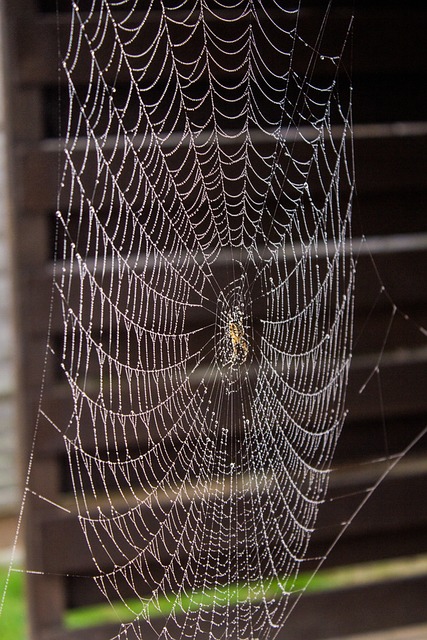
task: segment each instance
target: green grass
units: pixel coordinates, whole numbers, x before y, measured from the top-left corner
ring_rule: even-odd
[[[0,619],[0,638],[3,640],[23,640],[27,637],[26,628],[26,620],[24,600],[24,575],[20,572],[12,571],[9,581],[4,603],[4,607]],[[0,566],[0,598],[1,598],[7,581],[8,569]]]
[[[111,607],[107,620],[105,616],[106,609],[105,605],[84,608],[67,614],[66,624],[68,628],[77,628],[99,623],[101,621],[117,621],[124,622],[133,620],[137,615],[147,619],[152,619],[166,616],[172,613],[178,614],[196,610],[202,607],[208,609],[214,606],[219,607],[229,605],[233,606],[240,602],[259,601],[265,597],[269,599],[282,595],[285,587],[288,591],[291,587],[290,584],[286,585],[275,578],[269,581],[254,583],[250,586],[234,584],[193,593],[189,596],[183,594],[179,596],[164,595],[142,605],[139,600],[133,600]],[[292,590],[302,590],[306,585],[308,577],[302,576],[293,581]]]
[[[124,622],[133,620],[137,614],[150,619],[166,616],[172,612],[179,613],[195,610],[201,607],[207,608],[246,601],[257,602],[263,597],[272,598],[279,597],[284,590],[296,593],[306,590],[307,592],[331,590],[384,581],[389,579],[409,577],[427,573],[427,555],[379,562],[356,566],[321,570],[311,580],[309,574],[302,574],[293,579],[289,578],[285,582],[277,579],[246,585],[234,584],[201,592],[196,592],[190,596],[163,596],[144,605],[138,600],[117,604],[113,607],[108,604],[81,608],[67,613],[64,621],[67,628],[78,628],[95,626],[99,624]],[[12,571],[9,582],[2,615],[0,617],[0,640],[23,640],[27,639],[24,598],[24,574],[19,571]],[[7,577],[7,568],[0,568],[0,593],[2,593]]]

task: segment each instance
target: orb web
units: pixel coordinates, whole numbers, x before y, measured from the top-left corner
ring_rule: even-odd
[[[69,95],[62,178],[58,196],[55,296],[63,311],[63,342],[50,345],[50,357],[59,361],[74,406],[69,423],[54,425],[63,434],[78,518],[93,557],[95,581],[108,600],[124,600],[132,618],[118,626],[116,638],[143,638],[148,630],[159,638],[275,638],[284,624],[298,575],[309,560],[307,549],[328,486],[328,471],[345,415],[344,403],[351,349],[354,274],[350,219],[353,178],[351,138],[351,88],[341,60],[351,25],[343,24],[341,33],[328,33],[328,8],[314,33],[304,33],[303,6],[288,10],[276,2],[94,0],[81,5],[71,1],[69,40],[61,60]],[[169,603],[168,615],[155,615],[165,600]],[[81,83],[81,67],[89,68],[88,82]]]

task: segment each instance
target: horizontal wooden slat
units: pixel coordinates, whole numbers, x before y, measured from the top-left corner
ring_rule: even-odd
[[[410,620],[414,626],[425,621],[424,610],[425,601],[424,596],[427,589],[427,577],[419,577],[410,581],[402,579],[382,582],[364,587],[354,587],[339,591],[333,590],[322,593],[307,593],[303,595],[288,619],[285,627],[287,640],[327,640],[333,637],[336,640],[371,640],[424,640],[423,627],[400,628]],[[56,630],[42,635],[41,640],[86,640],[88,629],[77,629],[64,631]],[[117,634],[118,624],[90,628],[90,640],[104,640]],[[155,640],[159,634],[148,628],[144,630],[144,640]],[[382,633],[354,637],[354,633],[367,631],[382,630]],[[129,640],[137,640],[130,633]],[[238,640],[230,636],[228,640]],[[234,616],[231,612],[230,619]]]
[[[427,233],[402,235],[364,239],[353,238],[353,256],[356,262],[356,290],[355,294],[356,320],[360,325],[366,321],[366,313],[373,308],[387,323],[387,312],[392,310],[393,303],[404,313],[412,307],[419,313],[420,325],[423,318],[423,302],[425,298],[427,265]],[[45,334],[52,290],[53,264],[48,264],[41,269],[35,269],[27,274],[24,282],[27,293],[25,300],[25,312],[29,320],[28,331],[35,336]],[[176,264],[177,272],[188,269],[188,265],[200,265],[197,273],[214,277],[219,288],[226,285],[229,279],[228,266],[229,252],[224,251],[210,267],[206,266],[203,256],[195,255],[189,263]],[[193,292],[194,301],[189,297],[188,301],[200,304],[187,321],[194,328],[212,322],[212,310],[208,305],[216,301],[203,301]],[[151,259],[147,264],[143,257],[130,255],[125,262],[132,267],[135,274],[144,274],[144,282],[149,283],[151,275],[165,268],[161,263],[155,266]],[[326,252],[330,258],[335,255],[335,246],[332,240],[328,246],[320,244],[316,259],[323,273],[326,266]],[[78,310],[80,301],[80,286],[71,288],[68,294],[67,307]],[[286,254],[289,268],[295,261],[300,259],[302,245],[295,243]],[[62,331],[63,321],[58,301],[54,308],[52,332]],[[91,322],[96,330],[100,315],[96,299]],[[103,269],[104,273],[111,274],[112,264],[107,257]],[[254,309],[254,317],[263,317],[262,307]],[[93,262],[90,256],[87,260],[88,273],[93,270]],[[80,283],[77,260],[75,262],[75,274]],[[164,265],[168,267],[168,255],[165,251]],[[359,339],[357,328],[354,336]],[[381,295],[382,287],[387,294]],[[104,317],[104,322],[108,323],[108,317]],[[248,270],[255,270],[248,264]]]
[[[359,237],[364,234],[368,237],[383,234],[421,233],[426,231],[426,202],[427,192],[426,185],[420,185],[420,189],[400,189],[397,184],[395,191],[374,193],[363,191],[357,193],[353,206],[352,222],[354,236]]]
[[[382,629],[381,631],[371,632],[359,634],[356,636],[352,634],[346,640],[424,640],[427,636],[427,625],[423,624],[410,624],[410,626],[400,626],[386,630]],[[332,640],[343,640],[335,636]]]
[[[327,591],[320,593],[306,593],[299,600],[285,624],[286,636],[287,640],[326,640],[332,637],[343,640],[357,632],[392,629],[407,624],[408,620],[415,624],[425,622],[425,592],[427,588],[427,578],[422,576],[409,580],[405,579],[380,582],[372,585]],[[64,631],[56,630],[41,636],[41,640],[86,640],[88,629]],[[91,640],[103,640],[116,634],[119,624],[90,629]],[[143,625],[144,639],[154,640],[159,636],[147,626]],[[411,640],[422,636],[391,635],[389,640]],[[154,620],[152,626],[162,628],[162,621]],[[128,637],[133,640],[137,640],[130,629]],[[232,609],[228,620],[232,620],[234,614]],[[227,636],[232,640],[239,640],[233,636]],[[179,616],[178,621],[183,621],[183,616]]]
[[[423,32],[423,25],[425,10],[419,7],[408,7],[404,12],[395,7],[387,7],[387,20],[384,20],[384,12],[373,7],[358,7],[355,23],[355,41],[352,54],[352,66],[353,74],[362,71],[371,73],[376,72],[427,71]],[[58,45],[57,22],[56,16],[48,15],[38,17],[37,25],[32,25],[37,38],[37,49],[28,46],[26,55],[22,55],[20,70],[20,81],[24,84],[57,84],[57,66],[53,63],[57,59]],[[325,35],[319,49],[326,55],[330,53],[337,54],[337,46],[341,41],[351,17],[351,10],[342,7],[332,11],[329,17]],[[311,8],[301,11],[298,26],[299,33],[310,43],[315,43],[324,13],[322,9]],[[59,39],[65,49],[68,40],[69,26],[69,15],[61,14],[59,20]],[[81,81],[87,79],[87,67],[80,64],[75,73],[75,79]],[[150,29],[157,30],[160,17],[153,12]],[[295,58],[292,67],[299,71],[304,71],[306,67]],[[117,79],[113,68],[107,76],[107,81]],[[138,26],[139,15],[135,12],[133,25]],[[128,21],[126,26],[132,28],[132,23]],[[230,16],[230,11],[224,14]]]
[[[351,588],[339,591],[328,592],[303,596],[285,626],[287,640],[325,640],[339,633],[340,640],[344,640],[347,635],[368,630],[388,629],[405,624],[410,620],[414,624],[425,621],[425,595],[427,588],[427,577],[421,577],[410,580],[399,580],[381,583],[367,587]]]
[[[382,398],[379,397],[378,382],[375,376],[362,394],[358,391],[372,373],[375,363],[350,375],[350,384],[347,392],[346,407],[348,411],[347,421],[354,432],[353,437],[343,437],[354,452],[353,457],[357,458],[356,452],[362,453],[366,456],[384,453],[384,438],[381,424],[385,419],[390,426],[390,437],[402,445],[409,443],[409,434],[415,437],[424,423],[422,416],[427,414],[427,400],[425,390],[426,359],[419,363],[398,364],[381,367]],[[73,408],[69,388],[64,385],[54,390],[45,392],[43,408],[50,420],[60,428],[65,428],[72,418]],[[38,432],[38,452],[42,459],[52,455],[61,456],[65,453],[63,438],[52,426],[43,419]],[[94,425],[88,417],[88,421],[82,420],[80,435],[83,447],[93,451],[94,445]],[[113,433],[111,424],[107,430],[111,441],[116,441],[119,448],[125,445],[124,435],[121,429]],[[132,450],[139,449],[129,423],[126,433],[126,444]],[[165,417],[163,422],[156,424],[160,434],[165,433],[173,426]],[[413,426],[409,432],[405,432],[405,419],[413,421]],[[100,421],[98,427],[104,443],[106,429]],[[31,406],[35,412],[38,405],[38,395],[35,395]],[[140,435],[140,446],[145,447],[145,429]],[[365,428],[358,426],[362,420],[367,420]],[[369,440],[364,444],[364,438]]]
[[[427,466],[421,457],[419,462],[409,459],[400,464],[383,480],[379,488],[367,502],[343,537],[343,545],[337,546],[329,561],[335,564],[360,562],[372,559],[370,555],[371,540],[389,536],[389,541],[394,540],[392,548],[387,548],[386,539],[384,543],[387,555],[402,556],[405,548],[410,547],[411,534],[420,543],[418,530],[427,530],[427,502],[425,492],[427,477]],[[341,529],[342,523],[351,518],[370,487],[374,485],[386,467],[378,463],[354,468],[347,472],[344,468],[331,474],[329,495],[331,499],[321,506],[317,528],[310,546],[310,557],[322,556]],[[41,549],[39,564],[30,569],[58,573],[80,574],[91,569],[95,573],[91,552],[87,545],[75,513],[68,514],[52,508],[46,510],[39,521],[41,529],[40,539]],[[158,526],[154,511],[163,503],[168,504],[170,498],[159,493],[158,499],[152,501],[153,512],[141,507],[143,515],[142,521]],[[99,549],[95,552],[101,565],[107,569],[110,563],[103,551]],[[184,516],[187,508],[186,503],[177,505],[178,512]],[[121,499],[117,494],[113,500],[119,512]],[[136,500],[129,495],[129,502],[122,505],[128,509]],[[182,494],[191,496],[193,491],[190,485]],[[93,546],[97,549],[95,538],[91,535]],[[382,553],[375,542],[377,556]],[[427,551],[427,541],[423,551]],[[129,558],[132,553],[129,546]]]
[[[348,419],[355,421],[370,419],[388,419],[405,415],[414,416],[427,412],[427,398],[425,392],[427,357],[426,349],[414,349],[403,352],[399,350],[385,353],[378,366],[378,352],[365,356],[354,357],[350,371],[350,379],[347,391],[346,406],[349,413]],[[43,407],[50,419],[56,424],[65,426],[72,415],[72,408],[70,390],[64,379],[56,376],[55,371],[48,370],[50,389],[44,393]],[[46,429],[46,442],[40,433],[40,454],[47,446],[47,450],[62,450],[62,442],[49,437],[50,427]],[[95,397],[99,391],[99,379],[88,380],[85,392]],[[90,424],[82,423],[83,429],[82,436],[84,442],[89,443],[85,437],[85,433],[89,433],[93,442],[92,422],[87,414]],[[190,377],[190,384],[198,385],[205,370],[198,370]],[[28,400],[36,411],[38,404],[37,386],[34,382],[35,393],[33,397],[29,395]],[[121,392],[122,401],[126,406],[130,389],[126,385]],[[108,392],[108,383],[104,382],[104,393]],[[132,390],[135,395],[138,389],[133,384]],[[133,443],[133,436],[129,434],[129,444]],[[248,374],[256,376],[255,369]],[[165,421],[164,429],[168,428],[168,421]],[[122,436],[118,434],[119,444]],[[98,427],[103,431],[101,422]],[[381,394],[379,388],[381,384]]]
[[[90,640],[104,640],[107,638],[113,638],[119,631],[119,624],[115,625],[110,623],[100,626],[91,626],[89,630],[86,626],[85,628],[73,629],[55,628],[42,631],[40,635],[40,640],[88,640],[88,631],[90,634]],[[152,630],[148,630],[144,634],[144,640],[158,640],[158,633]],[[129,640],[139,640],[136,637],[131,635],[131,632],[128,632],[128,636]]]
[[[356,176],[358,192],[365,194],[376,194],[386,191],[392,192],[411,189],[419,190],[426,187],[427,159],[424,151],[427,139],[427,128],[425,123],[407,125],[372,125],[354,126],[354,136],[357,172]],[[58,145],[45,142],[38,145],[23,147],[20,152],[23,170],[27,178],[22,187],[22,206],[29,216],[37,209],[51,210],[52,203],[56,201],[58,186],[57,174],[58,164]],[[95,180],[96,170],[96,158],[94,152],[90,152],[84,181]],[[274,140],[260,137],[258,153],[268,156],[274,151]],[[291,144],[296,157],[303,156],[306,152],[306,145],[297,134]],[[231,156],[236,150],[236,143],[229,139],[224,139],[224,148]],[[184,146],[173,161],[179,163],[179,158],[184,159],[186,151]],[[73,153],[77,167],[84,150]],[[137,199],[133,205],[136,211],[142,202]],[[316,183],[312,188],[313,195],[317,194]],[[121,175],[124,185],[126,176]]]
[[[386,74],[382,72],[354,75],[353,113],[357,114],[358,122],[363,123],[383,122],[383,124],[404,121],[411,121],[416,122],[425,120],[425,103],[427,95],[426,84],[426,74],[406,71],[399,74],[391,72]],[[58,107],[58,88],[56,84],[45,87],[43,92],[39,92],[39,103],[43,103],[43,117],[42,122],[43,128],[39,134],[39,138],[60,138],[64,133],[60,126],[64,127],[68,120],[69,103],[67,89],[64,84],[60,90],[60,98]],[[129,86],[124,82],[115,86],[115,104],[121,105],[126,103],[129,92]],[[130,122],[137,120],[140,106],[135,97],[126,107],[126,120]],[[82,103],[89,89],[84,83],[75,87]],[[98,132],[102,126],[106,129],[107,123],[105,113],[98,123]],[[159,87],[156,94],[150,101],[158,101],[163,87]],[[30,128],[28,139],[36,139],[37,131]],[[199,92],[207,92],[208,84],[206,80],[199,88]],[[338,121],[338,116],[334,112],[331,116],[333,125]],[[226,127],[230,124],[225,120],[221,125]],[[411,94],[411,102],[406,98]]]

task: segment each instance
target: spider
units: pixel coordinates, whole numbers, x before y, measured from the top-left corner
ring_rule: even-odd
[[[231,356],[228,363],[231,367],[236,364],[243,364],[246,360],[248,353],[248,344],[245,338],[245,333],[241,313],[237,319],[229,315],[228,329],[231,342],[232,350]]]

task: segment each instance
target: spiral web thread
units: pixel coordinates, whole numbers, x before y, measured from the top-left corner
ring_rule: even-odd
[[[350,205],[353,186],[350,115],[352,90],[340,64],[350,25],[325,45],[329,8],[314,35],[299,27],[302,8],[284,9],[281,3],[248,0],[225,3],[208,0],[157,2],[97,0],[71,7],[69,41],[62,58],[69,94],[69,115],[64,143],[65,160],[58,199],[55,297],[63,312],[63,343],[50,343],[50,357],[60,362],[74,408],[68,424],[51,423],[62,433],[68,458],[77,515],[93,556],[95,580],[108,599],[125,601],[133,621],[118,625],[116,638],[144,638],[147,631],[159,638],[274,638],[284,624],[297,577],[309,561],[307,549],[328,484],[328,471],[344,418],[344,400],[351,349],[353,269],[350,235]],[[172,608],[165,618],[154,615],[166,598]],[[78,82],[82,64],[90,67],[90,83]]]

